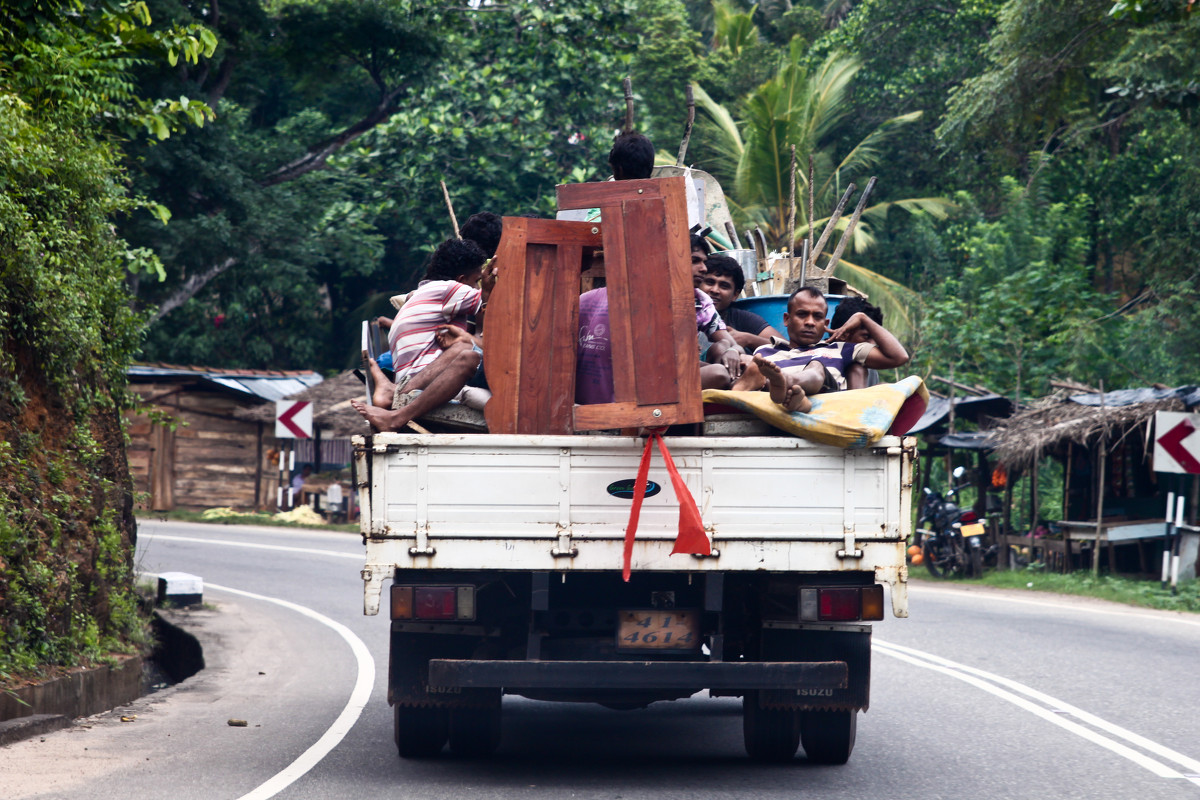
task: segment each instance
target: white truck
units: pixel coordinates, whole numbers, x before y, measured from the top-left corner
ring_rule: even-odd
[[[886,583],[894,616],[907,617],[906,548],[910,525],[911,470],[916,441],[889,436],[864,449],[838,449],[779,434],[736,435],[736,425],[709,420],[692,435],[665,438],[679,471],[695,499],[713,550],[708,556],[671,555],[679,507],[661,460],[655,456],[633,548],[630,581],[622,580],[624,537],[644,439],[624,435],[380,434],[355,439],[365,561],[365,614],[378,614],[386,581],[391,636],[388,699],[394,709],[395,741],[402,758],[436,755],[447,744],[458,754],[489,755],[499,744],[502,694],[552,701],[594,702],[620,710],[697,694],[743,697],[745,749],[757,760],[791,760],[801,744],[810,762],[844,764],[854,748],[857,714],[869,707],[871,624],[884,616]]]

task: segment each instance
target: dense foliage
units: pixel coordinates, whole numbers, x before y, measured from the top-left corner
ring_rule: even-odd
[[[638,39],[628,31],[630,2],[523,3],[475,8],[415,0],[327,0],[292,4],[223,3],[214,19],[209,4],[154,0],[150,5],[178,23],[204,21],[222,41],[212,59],[195,68],[145,71],[147,92],[206,96],[218,120],[191,135],[131,149],[137,188],[171,209],[172,223],[166,228],[134,219],[122,228],[128,238],[161,254],[168,274],[165,283],[137,282],[136,292],[145,305],[158,307],[147,345],[148,358],[177,362],[251,367],[332,368],[343,366],[354,350],[357,322],[397,290],[412,284],[431,248],[452,232],[439,181],[445,180],[460,221],[480,209],[510,214],[552,212],[555,183],[600,175],[611,135],[624,115],[619,87]]]
[[[423,0],[222,3],[153,0],[149,6],[165,24],[206,24],[220,37],[216,54],[193,67],[138,69],[145,93],[205,97],[219,116],[201,130],[128,150],[138,190],[171,211],[165,228],[146,215],[122,221],[122,233],[163,258],[166,281],[134,280],[137,297],[156,312],[145,351],[148,358],[236,366],[341,367],[352,357],[355,325],[391,293],[412,285],[431,246],[451,232],[439,182],[445,180],[460,219],[475,211],[550,214],[555,183],[604,177],[607,146],[624,113],[619,81],[629,73],[637,96],[636,125],[654,138],[665,161],[674,157],[685,113],[682,89],[691,81],[705,106],[688,157],[720,178],[742,223],[761,222],[781,241],[787,202],[787,151],[796,143],[802,169],[811,153],[817,166],[818,228],[845,182],[878,175],[879,187],[847,258],[846,276],[913,324],[918,369],[945,373],[952,353],[961,377],[1028,398],[1057,377],[1110,385],[1198,380],[1195,290],[1199,167],[1187,156],[1197,145],[1197,15],[1177,0],[1131,3],[1026,0],[854,1],[631,0],[562,4],[547,0],[449,5]],[[1039,322],[1020,334],[1004,332],[1018,303]],[[987,242],[1013,236],[1003,270]],[[1071,242],[1069,257],[1042,242]],[[1055,298],[1067,281],[1070,309]],[[806,208],[800,202],[798,231],[806,229]]]
[[[125,275],[158,272],[160,265],[152,252],[132,249],[114,235],[112,221],[142,206],[123,190],[115,136],[144,130],[167,136],[186,119],[204,121],[205,108],[178,101],[153,103],[134,96],[127,72],[140,52],[196,59],[207,46],[196,28],[146,35],[144,8],[104,3],[75,8],[52,3],[28,2],[7,5],[0,14],[0,291],[0,684],[43,667],[69,666],[129,648],[142,634],[132,587],[132,494],[120,417],[125,401],[125,368],[141,344],[142,317],[132,309]]]

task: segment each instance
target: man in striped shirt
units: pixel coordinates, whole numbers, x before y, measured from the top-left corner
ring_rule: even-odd
[[[790,297],[784,319],[790,341],[773,338],[771,343],[756,349],[751,366],[733,386],[734,390],[768,389],[773,401],[789,412],[806,412],[812,407],[810,396],[818,393],[847,389],[846,376],[853,364],[860,364],[869,369],[896,368],[910,361],[908,353],[893,335],[863,312],[855,313],[825,341],[827,304],[822,293],[812,287],[802,287]]]
[[[395,384],[388,380],[373,359],[369,366],[376,385],[371,405],[355,400],[350,403],[378,432],[402,430],[410,421],[456,397],[482,365],[482,351],[469,337],[456,335],[456,329],[466,332],[468,320],[474,316],[478,332],[482,330],[487,301],[495,282],[495,267],[478,245],[467,239],[451,239],[442,243],[435,252],[423,280],[405,303],[389,328],[389,342],[396,379]]]

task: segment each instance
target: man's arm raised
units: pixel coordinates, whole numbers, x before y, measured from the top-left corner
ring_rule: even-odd
[[[876,345],[866,357],[865,366],[872,369],[885,369],[899,367],[909,362],[910,356],[896,337],[883,327],[861,312],[857,312],[840,328],[830,334],[830,341],[847,341],[850,334],[860,327],[865,328]]]

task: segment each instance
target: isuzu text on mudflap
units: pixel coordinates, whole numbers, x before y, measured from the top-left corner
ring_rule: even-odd
[[[503,694],[631,709],[697,694],[743,698],[744,745],[753,759],[792,760],[800,745],[813,763],[844,764],[854,747],[857,716],[869,706],[871,624],[884,616],[886,583],[894,616],[907,617],[907,553],[914,440],[887,435],[851,449],[815,443],[727,413],[706,417],[701,409],[690,264],[682,204],[683,178],[560,186],[560,208],[601,208],[604,224],[506,218],[498,259],[500,277],[490,298],[484,359],[493,396],[486,410],[487,432],[384,433],[354,438],[364,544],[365,614],[374,615],[385,605],[391,620],[388,690],[398,751],[404,758],[436,755],[448,744],[455,754],[488,755],[499,746]],[[581,264],[603,247],[612,326],[616,403],[572,407]],[[665,355],[650,357],[640,338],[653,333],[661,310],[669,344]],[[647,426],[662,424],[668,436],[645,438]],[[688,526],[696,539],[679,545]]]

